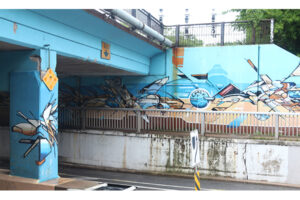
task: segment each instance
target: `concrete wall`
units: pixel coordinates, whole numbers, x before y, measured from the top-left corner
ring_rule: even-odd
[[[104,168],[110,168],[122,170],[128,170],[144,172],[150,172],[166,174],[190,174],[194,171],[190,166],[190,145],[189,137],[177,137],[164,135],[127,133],[107,131],[91,131],[79,132],[70,130],[59,133],[59,162],[67,162]],[[300,160],[297,158],[300,153],[300,142],[264,140],[258,140],[219,138],[212,138],[202,137],[200,140],[200,172],[202,176],[204,175],[214,177],[224,177],[242,180],[263,181],[275,183],[300,184],[300,175],[298,171],[300,168]],[[0,128],[0,158],[9,158],[9,141],[8,128]]]
[[[193,173],[193,169],[190,166],[190,141],[187,133],[187,137],[176,137],[151,134],[135,134],[107,131],[87,131],[83,132],[67,131],[60,134],[59,153],[60,157],[60,161],[90,165],[99,167],[141,171],[146,172],[173,173],[180,174]],[[260,140],[213,138],[208,138],[204,137],[200,139],[200,172],[202,175],[227,177],[244,180],[250,180],[294,184],[300,184],[300,175],[297,171],[300,167],[300,161],[298,158],[300,151],[300,142]]]

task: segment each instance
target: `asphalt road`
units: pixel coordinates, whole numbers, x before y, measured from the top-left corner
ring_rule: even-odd
[[[194,183],[192,177],[188,178],[187,177],[169,176],[154,175],[135,173],[131,173],[108,171],[96,169],[92,169],[73,167],[65,165],[59,165],[59,173],[60,177],[73,178],[103,182],[109,184],[119,185],[124,186],[134,186],[136,190],[149,191],[168,191],[179,190],[190,191],[194,190]],[[280,191],[293,190],[300,190],[299,188],[295,188],[279,186],[261,184],[245,183],[225,181],[209,180],[203,180],[202,178],[200,182],[202,191],[229,191],[227,190],[235,191],[233,190],[245,191],[250,190],[259,191],[263,190],[264,191],[276,190]],[[0,168],[9,168],[9,162],[7,161],[0,160]]]
[[[89,169],[77,168],[66,166],[60,166],[59,172],[61,177],[70,177],[88,180],[103,182],[110,184],[117,184],[121,185],[134,186],[138,189],[135,190],[158,190],[162,191],[167,190],[167,191],[178,190],[194,190],[194,185],[193,178],[180,177],[176,176],[165,176],[144,174],[128,173],[120,172],[106,171],[97,169]],[[235,190],[240,190],[244,191],[249,190],[270,190],[300,190],[299,188],[295,188],[260,184],[245,183],[224,181],[206,180],[201,180],[200,182],[202,191]]]

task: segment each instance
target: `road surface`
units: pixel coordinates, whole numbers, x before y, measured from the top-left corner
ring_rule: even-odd
[[[162,191],[167,190],[167,191],[178,190],[194,190],[194,183],[192,177],[188,178],[187,177],[169,176],[129,173],[121,172],[107,171],[96,169],[76,168],[68,166],[60,166],[59,172],[61,177],[70,177],[88,180],[103,182],[110,184],[118,184],[122,185],[135,186],[139,190],[158,190]],[[229,190],[300,190],[299,188],[295,188],[279,186],[261,184],[245,183],[224,181],[212,180],[200,180],[201,190],[206,191]]]
[[[108,171],[96,169],[81,168],[65,165],[59,165],[59,173],[60,177],[73,178],[103,182],[109,184],[121,185],[130,186],[134,186],[136,190],[149,191],[166,191],[181,190],[188,191],[194,190],[194,185],[193,178],[191,177],[165,176],[136,173],[128,173],[122,172]],[[213,180],[202,180],[202,178],[200,182],[202,191],[214,191],[237,190],[282,190],[300,190],[300,188],[297,188],[278,186],[261,184],[245,183],[225,181]],[[7,161],[0,160],[0,168],[9,168],[9,162]]]

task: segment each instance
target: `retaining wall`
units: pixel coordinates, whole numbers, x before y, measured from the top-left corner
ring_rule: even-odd
[[[193,169],[190,166],[190,142],[189,135],[177,137],[157,134],[144,134],[126,133],[111,131],[96,131],[91,130],[83,132],[67,131],[60,134],[59,152],[62,161],[81,164],[85,164],[100,167],[147,172],[172,173],[180,174],[193,173]],[[300,174],[296,172],[300,167],[300,160],[298,156],[300,153],[300,142],[268,140],[235,139],[221,138],[214,138],[200,137],[200,173],[203,175],[229,177],[237,179],[263,181],[281,183],[300,184]]]
[[[59,161],[68,162],[76,164],[87,165],[104,168],[110,168],[122,170],[128,170],[144,172],[184,174],[190,174],[194,171],[190,166],[190,146],[189,133],[185,136],[174,136],[155,134],[146,134],[126,133],[114,131],[103,131],[89,130],[83,131],[67,130],[59,133]],[[228,177],[242,180],[265,181],[272,183],[300,184],[300,175],[297,170],[300,169],[300,142],[268,140],[259,140],[241,139],[200,137],[200,175]],[[2,128],[0,134],[0,156],[8,157],[9,150],[8,143],[9,145],[8,129]]]

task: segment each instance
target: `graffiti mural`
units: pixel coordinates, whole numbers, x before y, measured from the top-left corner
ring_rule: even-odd
[[[131,80],[125,77],[113,77],[103,80],[100,85],[87,84],[76,89],[67,84],[62,84],[60,91],[60,101],[66,106],[108,107],[154,109],[176,109],[197,110],[220,111],[294,112],[300,111],[300,89],[297,85],[294,78],[292,82],[290,77],[296,77],[300,76],[300,65],[289,66],[290,72],[286,69],[285,72],[290,74],[281,78],[275,75],[276,79],[273,80],[274,72],[270,71],[270,67],[265,64],[261,74],[259,67],[255,66],[251,59],[256,59],[258,54],[257,46],[249,47],[233,47],[230,52],[235,48],[238,49],[237,56],[232,59],[225,56],[234,54],[228,54],[217,47],[209,53],[203,48],[190,48],[188,52],[185,52],[185,48],[177,48],[172,50],[170,56],[166,59],[173,60],[166,68],[166,76],[150,76],[145,78],[135,77]],[[278,51],[276,47],[271,45],[260,47]],[[198,55],[204,55],[200,58],[195,57],[195,51]],[[212,58],[205,58],[204,53]],[[280,55],[285,52],[278,50]],[[249,53],[253,56],[246,57]],[[220,61],[214,60],[219,57]],[[217,56],[216,50],[220,52]],[[273,66],[274,61],[270,60]],[[214,64],[215,61],[221,64]],[[160,70],[158,66],[156,70]]]
[[[181,92],[187,94],[181,94],[181,97],[187,97],[186,100],[190,101],[191,107],[202,109],[220,111],[230,110],[231,111],[235,110],[242,111],[254,111],[256,110],[264,112],[294,112],[299,111],[299,100],[300,88],[298,88],[294,82],[286,82],[287,79],[293,76],[300,76],[300,65],[298,65],[288,77],[278,80],[273,81],[267,74],[258,74],[260,78],[249,85],[243,90],[234,84],[231,80],[226,77],[226,72],[219,66],[215,66],[216,69],[211,70],[207,75],[200,75],[202,80],[204,80],[201,86],[191,79],[186,75],[181,75],[183,74],[181,70],[177,69],[180,73],[178,76],[182,77],[182,79],[188,79],[193,84],[187,85],[190,90],[186,90],[187,87],[182,88],[179,83],[176,85]],[[257,72],[257,67],[248,59],[247,61],[253,69]],[[211,73],[215,70],[218,72],[218,78]],[[221,83],[217,81],[221,79]],[[192,74],[191,76],[197,77]]]
[[[66,84],[65,83],[61,84],[60,93],[60,97],[61,105],[66,106],[100,107],[123,108],[135,108],[139,109],[156,108],[169,108],[182,109],[184,102],[170,93],[164,92],[163,96],[159,93],[161,88],[166,85],[169,78],[165,77],[157,80],[145,86],[137,92],[139,95],[134,96],[126,87],[122,82],[121,78],[117,77],[117,78],[105,80],[103,85],[96,86],[82,87],[81,90],[77,90],[74,88]]]
[[[259,74],[260,79],[248,85],[245,89],[241,89],[232,81],[226,76],[227,72],[219,65],[215,65],[207,74],[193,74],[189,75],[185,74],[179,69],[177,69],[179,78],[169,82],[169,77],[164,77],[146,85],[136,92],[138,95],[133,95],[122,82],[121,78],[117,78],[105,80],[103,85],[95,86],[85,86],[79,91],[66,84],[62,84],[60,97],[63,105],[68,106],[73,105],[75,106],[125,108],[139,108],[146,109],[150,108],[165,109],[201,109],[217,111],[240,110],[244,110],[249,111],[257,109],[264,112],[294,112],[299,111],[300,93],[300,88],[296,87],[296,83],[286,81],[289,77],[296,76],[300,76],[300,66],[297,66],[293,72],[287,77],[280,80],[273,81],[267,74]],[[253,69],[257,72],[256,66],[248,59],[247,61]]]
[[[38,147],[38,157],[36,161],[36,165],[42,165],[45,161],[46,157],[52,152],[52,148],[55,147],[55,142],[57,145],[57,119],[54,115],[57,111],[56,99],[47,104],[43,111],[41,116],[42,120],[37,119],[36,120],[31,112],[32,118],[29,118],[22,113],[18,111],[17,116],[23,119],[25,121],[12,126],[12,131],[19,133],[25,136],[31,136],[29,137],[20,139],[18,143],[26,144],[30,145],[26,151],[23,155],[24,158],[26,158],[32,150]],[[32,137],[38,135],[36,138],[32,139]]]

